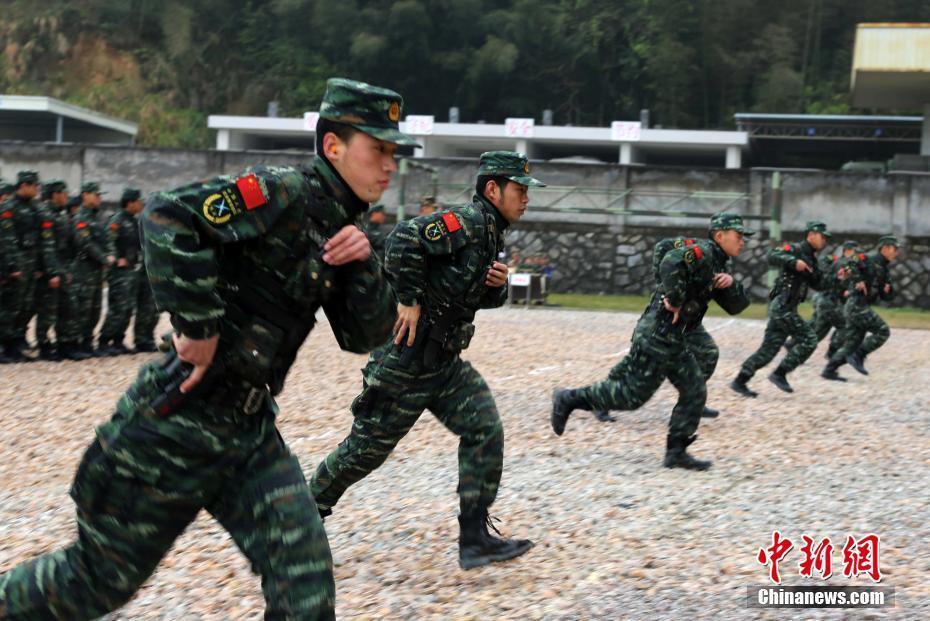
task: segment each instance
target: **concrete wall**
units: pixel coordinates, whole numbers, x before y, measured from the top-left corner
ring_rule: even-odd
[[[772,209],[774,170],[690,169],[544,162],[532,164],[532,174],[558,189],[544,192],[530,190],[530,210],[510,234],[510,248],[536,254],[550,253],[557,270],[552,284],[556,290],[613,293],[641,293],[651,288],[646,252],[658,238],[684,233],[703,237],[709,214],[725,208],[762,218],[751,223],[761,230],[737,270],[749,280],[755,297],[765,297],[764,252],[768,245],[768,219]],[[783,239],[798,240],[807,219],[825,220],[838,239],[853,238],[868,245],[883,234],[892,232],[908,240],[904,255],[894,272],[906,289],[898,302],[930,308],[930,243],[930,174],[914,173],[868,174],[847,172],[781,170]],[[22,168],[37,169],[43,178],[64,178],[73,191],[84,180],[100,180],[109,200],[117,200],[125,185],[140,187],[146,193],[222,173],[233,173],[250,165],[308,163],[313,156],[305,152],[228,151],[131,148],[127,147],[0,142],[0,176],[10,179]],[[465,202],[472,196],[476,160],[448,158],[416,160],[438,169],[439,200],[450,205]],[[415,211],[420,197],[435,192],[431,173],[413,168],[402,183],[396,178],[383,200],[389,213],[395,213],[402,189],[409,214]],[[611,204],[629,209],[693,211],[701,216],[651,216],[590,213]],[[532,210],[536,203],[578,208],[574,211]]]

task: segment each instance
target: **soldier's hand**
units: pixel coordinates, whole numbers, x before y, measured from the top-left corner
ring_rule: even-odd
[[[129,267],[129,263],[127,259],[125,258],[119,258],[117,261],[116,265],[121,268]]]
[[[797,260],[795,267],[796,271],[801,272],[806,271],[811,273],[812,269],[807,263],[802,260]]]
[[[507,284],[508,273],[508,269],[507,265],[497,261],[494,261],[487,273],[485,284],[490,287],[498,288]]]
[[[368,258],[371,251],[371,247],[367,237],[359,228],[353,225],[347,225],[326,242],[324,249],[323,261],[331,265],[341,265],[355,261],[362,261]]]
[[[50,278],[48,282],[48,287],[51,289],[58,289],[61,283],[61,279],[58,275],[57,277]]]
[[[672,325],[676,324],[678,322],[680,313],[681,307],[676,307],[672,306],[666,297],[663,297],[663,304],[666,310],[673,314]]]
[[[395,333],[395,337],[394,341],[395,345],[401,344],[405,335],[407,336],[406,342],[407,346],[413,346],[416,336],[416,331],[422,307],[418,304],[413,306],[406,306],[402,304],[397,304],[398,316],[393,329]]]
[[[837,273],[837,278],[840,280],[844,280],[848,277],[849,273],[850,273],[849,268],[845,267],[844,268],[840,268]]]
[[[193,389],[201,380],[212,363],[218,343],[219,335],[215,335],[207,339],[192,339],[183,335],[173,334],[174,346],[178,356],[182,361],[192,364],[194,368],[189,377],[180,385],[180,392],[186,393]]]
[[[865,293],[867,289],[866,285],[864,281],[860,281],[856,283],[855,284],[855,289]]]
[[[18,271],[10,273],[10,278],[13,279],[20,279],[22,275],[22,273]]]
[[[733,276],[727,273],[719,273],[715,275],[713,281],[713,289],[724,289],[728,288],[732,286],[734,281]]]
[[[108,266],[112,266],[115,262],[115,257],[109,254],[106,258],[106,265]]]

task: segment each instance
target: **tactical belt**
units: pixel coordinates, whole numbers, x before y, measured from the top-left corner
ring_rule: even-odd
[[[264,386],[254,386],[244,381],[240,382],[230,377],[217,378],[215,383],[207,388],[207,393],[201,397],[204,402],[230,408],[250,416],[259,412],[270,395],[269,389]]]

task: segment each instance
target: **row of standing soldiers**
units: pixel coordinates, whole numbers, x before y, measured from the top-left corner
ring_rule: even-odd
[[[89,181],[81,184],[79,197],[69,198],[67,185],[62,180],[52,180],[40,185],[39,175],[34,170],[19,171],[15,183],[4,183],[0,191],[0,357],[0,363],[27,362],[35,359],[25,353],[31,347],[26,338],[27,327],[34,317],[39,360],[80,360],[95,356],[131,353],[123,342],[131,318],[135,313],[134,342],[136,352],[156,351],[153,335],[158,315],[145,275],[136,216],[143,208],[140,190],[126,187],[120,201],[121,208],[105,224],[97,217],[103,197],[97,182]],[[101,317],[103,285],[108,283],[108,308],[95,349],[94,332]]]

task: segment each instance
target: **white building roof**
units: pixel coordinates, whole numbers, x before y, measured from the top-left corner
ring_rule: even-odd
[[[138,125],[49,97],[0,94],[0,138],[23,140],[67,142],[124,143],[131,143],[138,131]]]

